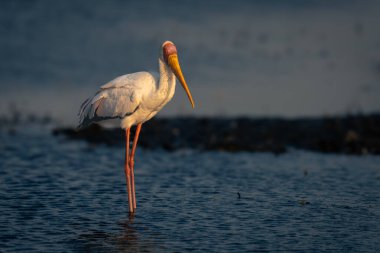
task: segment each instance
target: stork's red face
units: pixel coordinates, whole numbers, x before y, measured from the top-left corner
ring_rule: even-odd
[[[177,54],[177,50],[175,45],[171,42],[170,41],[166,41],[166,43],[165,41],[162,47],[163,51],[163,56],[166,63],[168,64],[168,59],[170,55]]]
[[[183,87],[188,97],[193,108],[194,108],[194,102],[191,94],[183,75],[179,64],[176,46],[172,42],[168,41],[167,41],[163,43],[162,47],[163,53],[163,57],[165,62],[171,69]]]

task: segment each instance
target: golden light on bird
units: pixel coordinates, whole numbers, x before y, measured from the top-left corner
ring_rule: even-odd
[[[176,82],[175,77],[179,80],[187,95],[193,108],[195,104],[182,72],[178,59],[176,46],[171,41],[167,41],[162,44],[162,51],[160,52],[159,63],[160,77],[158,78],[152,73],[143,71],[120,76],[101,86],[94,96],[87,99],[82,105],[79,112],[79,122],[78,129],[83,128],[95,122],[116,118],[121,119],[120,127],[126,131],[126,150],[124,168],[126,178],[129,208],[129,213],[134,213],[136,209],[136,198],[134,176],[134,159],[137,143],[141,128],[143,123],[155,116],[161,108],[173,98]],[[130,151],[130,131],[131,127],[136,125],[136,129],[132,147]]]

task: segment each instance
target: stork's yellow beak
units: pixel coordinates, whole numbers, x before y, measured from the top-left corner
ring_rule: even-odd
[[[180,67],[177,54],[172,54],[168,56],[168,64],[171,68],[173,72],[183,87],[189,99],[193,109],[195,105],[192,96],[188,87],[185,80]]]

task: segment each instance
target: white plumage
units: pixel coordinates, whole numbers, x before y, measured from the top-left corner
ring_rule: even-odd
[[[118,77],[104,85],[100,87],[100,89],[93,97],[86,100],[82,105],[79,114],[79,128],[85,127],[92,123],[104,120],[117,118],[122,119],[133,115],[134,121],[130,126],[122,122],[122,127],[127,128],[135,124],[146,121],[149,113],[146,109],[154,109],[149,106],[151,103],[157,90],[156,83],[159,83],[158,78],[151,73],[147,72],[138,72],[136,73],[128,74]]]
[[[130,213],[134,213],[136,209],[136,202],[134,176],[134,157],[139,134],[142,124],[157,114],[162,108],[166,104],[172,99],[175,91],[176,76],[185,90],[193,108],[194,104],[192,97],[182,73],[178,60],[177,50],[174,44],[169,41],[165,41],[161,47],[159,62],[159,76],[149,72],[139,72],[120,76],[100,87],[93,97],[88,98],[82,105],[79,112],[79,129],[86,127],[92,123],[115,118],[121,119],[121,126],[126,132],[126,152],[125,167],[124,167],[126,178]],[[133,125],[137,125],[132,150],[129,152],[130,129]]]
[[[82,105],[79,112],[79,129],[86,127],[92,123],[104,120],[117,118],[121,119],[121,128],[126,129],[136,124],[143,123],[150,119],[160,111],[164,105],[172,99],[175,91],[176,76],[179,78],[193,106],[194,104],[191,95],[181,72],[177,58],[170,65],[167,58],[171,56],[177,57],[177,53],[165,56],[165,51],[161,51],[159,59],[159,74],[148,72],[139,72],[123,75],[101,86],[99,91],[97,91],[93,97],[87,99]]]

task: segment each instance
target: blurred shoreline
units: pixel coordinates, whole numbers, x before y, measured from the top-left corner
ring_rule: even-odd
[[[380,154],[380,114],[372,114],[370,115],[353,115],[329,117],[301,118],[295,119],[273,118],[193,118],[189,117],[173,118],[156,118],[146,122],[143,126],[139,141],[139,146],[148,149],[162,149],[170,151],[181,149],[214,150],[233,152],[245,151],[252,152],[271,152],[277,154],[285,153],[290,148],[294,148],[329,153],[337,153],[361,155],[366,154]],[[104,128],[98,125],[93,125],[88,128],[77,132],[74,128],[66,127],[55,128],[52,132],[55,136],[64,135],[67,139],[78,140],[84,140],[92,144],[124,145],[124,133],[120,128],[110,129]]]

